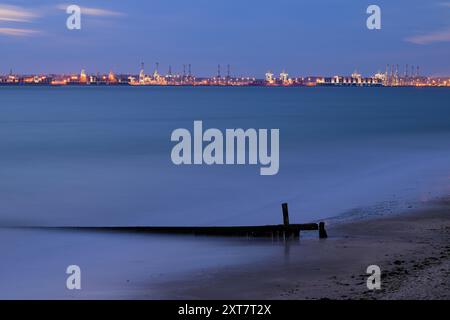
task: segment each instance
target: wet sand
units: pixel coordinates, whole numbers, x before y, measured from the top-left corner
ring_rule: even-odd
[[[284,256],[276,257],[263,263],[207,270],[162,285],[156,288],[164,298],[175,299],[450,299],[450,199],[440,199],[417,211],[394,216],[334,225],[328,228],[329,239],[320,240],[313,238],[300,240],[300,244],[286,243]],[[369,265],[378,265],[382,271],[381,290],[368,290],[366,283],[368,276],[366,270]]]

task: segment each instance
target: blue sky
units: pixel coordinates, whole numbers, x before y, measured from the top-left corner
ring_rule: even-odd
[[[278,72],[285,68],[291,75],[322,75],[349,74],[356,68],[366,75],[384,69],[387,64],[420,65],[423,72],[432,75],[450,75],[450,0],[392,0],[388,1],[340,0],[307,1],[299,0],[129,0],[51,1],[47,0],[33,1],[0,1],[0,73],[6,73],[11,68],[18,73],[65,72],[78,72],[83,68],[90,72],[106,72],[111,69],[117,72],[137,72],[143,60],[149,73],[157,60],[162,72],[166,72],[170,63],[174,71],[181,72],[183,64],[191,63],[194,74],[205,76],[216,74],[217,64],[231,64],[233,75],[254,75],[261,78],[268,69]],[[82,29],[70,31],[66,27],[67,14],[63,8],[71,3],[82,7]],[[368,30],[366,26],[366,8],[371,4],[380,5],[382,12],[382,30]]]

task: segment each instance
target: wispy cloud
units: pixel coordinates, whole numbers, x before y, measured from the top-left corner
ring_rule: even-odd
[[[107,9],[90,7],[85,7],[81,6],[81,13],[84,15],[102,17],[106,17],[121,16],[125,15],[121,12],[115,11]],[[57,6],[58,8],[62,10],[66,10],[69,5],[62,4]]]
[[[450,42],[450,28],[447,29],[439,30],[437,30],[432,32],[421,34],[410,36],[404,39],[405,41],[416,44],[421,45],[425,45],[435,43]],[[450,8],[450,2],[441,2],[436,4],[439,6],[442,7]]]
[[[435,31],[430,33],[419,35],[412,36],[405,38],[405,41],[416,44],[420,45],[424,45],[441,42],[450,42],[450,29],[446,29],[448,30]]]
[[[22,7],[10,5],[4,5],[0,4],[0,21],[17,22],[28,22],[39,16],[39,14],[38,13]]]
[[[22,37],[31,36],[40,33],[40,31],[31,29],[10,28],[0,28],[0,35],[12,36],[17,37]]]

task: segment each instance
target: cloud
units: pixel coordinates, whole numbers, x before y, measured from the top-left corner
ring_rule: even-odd
[[[419,35],[416,35],[405,38],[404,40],[408,42],[420,45],[425,45],[434,43],[445,42],[450,42],[450,28],[448,29],[440,30],[432,32]],[[442,7],[450,8],[450,2],[441,2],[437,4]]]
[[[0,4],[0,21],[17,22],[28,22],[39,16],[36,12],[31,11],[18,6],[8,5],[4,5]]]
[[[85,7],[81,6],[81,14],[90,16],[103,17],[107,17],[120,16],[124,15],[124,14],[120,12],[107,9],[89,7]],[[69,5],[67,5],[61,4],[63,5],[58,5],[58,8],[62,10],[66,10]]]
[[[36,30],[29,29],[11,28],[0,28],[0,35],[12,36],[19,37],[24,37],[34,35],[40,33],[40,31]]]
[[[427,34],[411,36],[406,38],[405,41],[416,44],[421,45],[425,45],[433,43],[442,42],[450,42],[450,29],[446,29],[448,30],[444,30],[432,32]]]

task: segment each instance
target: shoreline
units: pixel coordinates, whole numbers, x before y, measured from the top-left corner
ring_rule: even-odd
[[[342,221],[336,222],[337,218],[328,219],[328,239],[319,239],[314,231],[301,232],[301,239],[287,241],[258,238],[222,237],[169,236],[165,237],[120,233],[96,232],[30,230],[27,234],[7,228],[3,229],[4,251],[3,258],[7,265],[13,266],[0,281],[5,288],[4,299],[20,298],[25,299],[152,299],[215,300],[219,299],[250,300],[283,299],[300,300],[339,299],[450,299],[450,216],[450,197],[430,202],[406,213],[375,217],[369,216],[362,220]],[[88,276],[80,292],[69,292],[60,284],[65,282],[64,271],[66,266],[75,263],[81,266]],[[381,269],[381,290],[369,291],[366,285],[367,277],[366,270],[369,265],[378,265]],[[32,258],[34,252],[48,252],[26,263],[23,257]],[[153,251],[165,248],[165,255],[153,255]],[[27,273],[29,263],[33,266],[35,273]],[[17,248],[12,251],[7,243],[16,243]],[[69,251],[60,251],[66,247],[71,247]],[[25,293],[31,287],[35,291]]]
[[[297,243],[286,243],[284,250],[284,257],[274,257],[259,266],[250,264],[211,270],[205,270],[185,278],[163,283],[152,289],[160,292],[163,298],[174,299],[338,299],[450,299],[450,248],[450,196],[429,203],[426,207],[411,212],[327,226],[329,238],[321,240],[309,238],[302,239]],[[367,277],[366,270],[369,265],[378,265],[381,269],[381,290],[369,291],[366,285]]]

